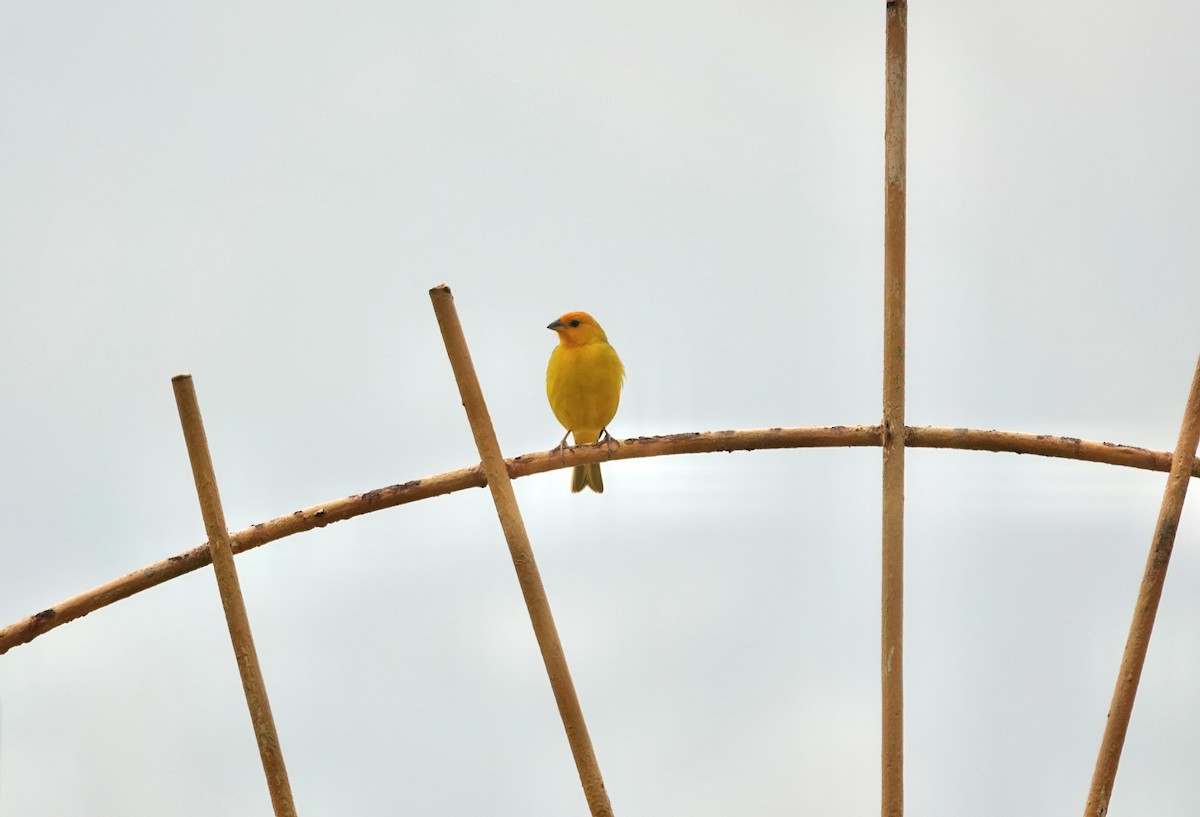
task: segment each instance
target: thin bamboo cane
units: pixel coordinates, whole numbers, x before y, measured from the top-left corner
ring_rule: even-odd
[[[1197,447],[1200,442],[1200,360],[1198,360],[1147,560],[1094,772],[1084,813],[1086,817],[1104,817],[1108,810],[1114,781],[1163,588],[1189,482],[1195,463]]]
[[[171,379],[208,539],[208,546],[248,707],[276,817],[295,817],[296,813],[284,760],[259,663],[237,574],[208,444],[191,375],[179,375]]]
[[[902,817],[904,807],[903,778],[903,622],[905,391],[906,158],[907,0],[886,0],[885,179],[884,328],[882,451],[883,457],[882,520],[881,665],[882,732],[881,771],[881,814],[885,817]]]
[[[481,460],[481,464],[511,556],[590,811],[593,817],[612,817],[613,812],[547,597],[516,499],[512,484],[476,374],[450,289],[443,284],[430,290],[430,296]]]
[[[699,432],[625,439],[610,454],[604,444],[578,446],[561,453],[546,451],[517,456],[505,462],[509,475],[515,479],[593,462],[673,455],[775,449],[880,446],[880,426],[835,426],[814,428],[784,428]],[[481,469],[471,466],[320,503],[240,530],[230,536],[235,555],[296,534],[388,508],[486,485]],[[906,429],[906,447],[1002,452],[1078,460],[1167,473],[1171,466],[1171,453],[1127,445],[1042,434],[958,428],[910,427]],[[207,544],[165,558],[81,593],[0,629],[0,655],[53,629],[116,602],[211,564]],[[1200,478],[1200,460],[1193,467],[1192,475]]]

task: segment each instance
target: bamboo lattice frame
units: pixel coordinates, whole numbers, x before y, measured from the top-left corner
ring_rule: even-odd
[[[1007,452],[1073,459],[1169,473],[1085,808],[1084,817],[1105,817],[1188,485],[1200,472],[1195,455],[1200,438],[1200,360],[1192,381],[1177,445],[1173,453],[1061,436],[959,428],[907,427],[904,418],[907,0],[886,0],[885,205],[883,412],[881,425],[713,431],[625,439],[613,450],[600,443],[503,459],[448,287],[435,287],[430,294],[482,464],[332,500],[228,534],[191,376],[181,375],[172,380],[208,539],[207,543],[134,571],[0,629],[0,655],[73,620],[209,564],[213,564],[275,813],[279,817],[296,813],[237,578],[233,555],[295,534],[376,511],[474,487],[489,487],[505,535],[592,816],[610,817],[613,813],[512,487],[511,480],[586,463],[692,453],[789,448],[881,446],[883,456],[881,644],[881,815],[891,817],[903,815],[903,558],[904,454],[907,447]]]

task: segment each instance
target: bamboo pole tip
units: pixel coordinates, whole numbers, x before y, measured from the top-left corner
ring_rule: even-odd
[[[440,295],[451,295],[451,291],[448,285],[443,283],[434,287],[429,290],[431,296]]]
[[[173,384],[184,383],[182,382],[190,381],[193,377],[189,374],[179,374],[172,377],[171,380]]]

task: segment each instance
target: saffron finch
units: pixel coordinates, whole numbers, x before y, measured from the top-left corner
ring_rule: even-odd
[[[557,448],[562,449],[568,436],[573,436],[575,445],[597,442],[602,432],[611,441],[606,428],[617,412],[624,375],[624,367],[614,348],[609,344],[605,332],[592,316],[583,312],[568,312],[546,327],[558,333],[558,343],[550,357],[546,378],[547,394],[553,413],[567,431]],[[573,467],[571,486],[573,494],[582,491],[585,486],[600,494],[604,489],[599,463]]]

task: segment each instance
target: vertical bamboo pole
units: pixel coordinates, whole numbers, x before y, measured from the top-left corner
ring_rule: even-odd
[[[593,817],[610,817],[613,813],[551,611],[505,464],[475,371],[449,287],[442,285],[430,290],[431,299],[482,463],[483,469],[510,552],[585,795]]]
[[[276,817],[295,817],[296,813],[286,769],[255,648],[235,566],[211,457],[191,375],[179,375],[171,379],[191,465],[221,599],[274,810]]]
[[[1142,580],[1085,808],[1085,817],[1104,817],[1108,810],[1114,781],[1166,575],[1200,437],[1200,360],[1198,360]]]
[[[882,510],[882,617],[881,628],[882,756],[881,814],[885,817],[900,817],[903,813],[903,537],[905,422],[905,311],[907,0],[886,0],[885,233],[884,284],[884,364],[882,440],[883,468]]]

